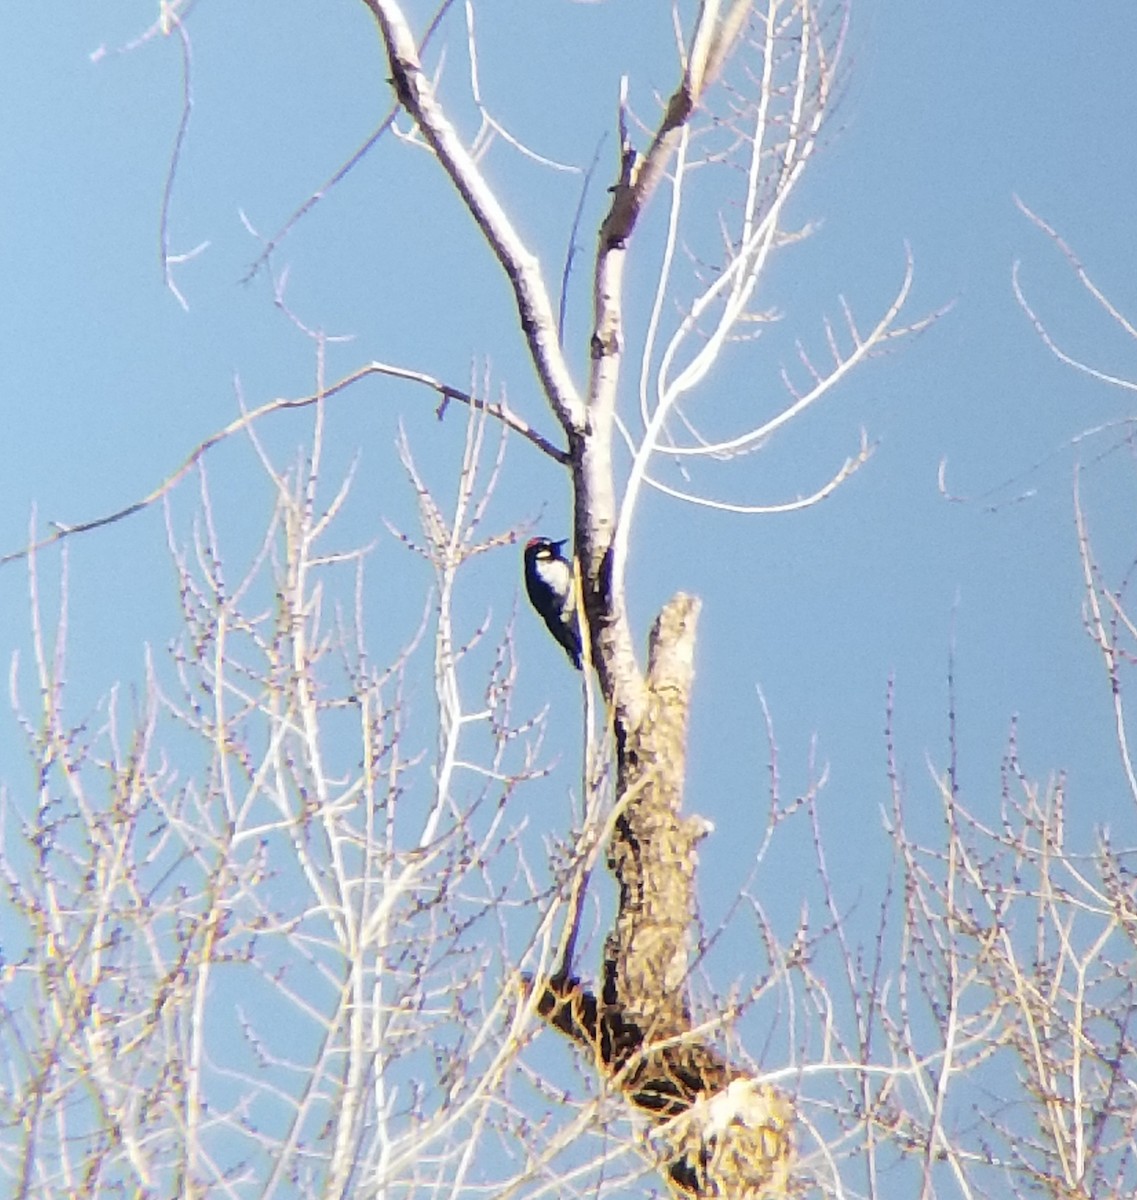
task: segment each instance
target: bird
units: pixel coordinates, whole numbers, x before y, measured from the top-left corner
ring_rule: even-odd
[[[568,540],[554,541],[541,537],[529,539],[524,548],[524,575],[527,593],[531,603],[553,636],[562,646],[577,669],[581,669],[582,640],[575,605],[573,566],[562,551]]]

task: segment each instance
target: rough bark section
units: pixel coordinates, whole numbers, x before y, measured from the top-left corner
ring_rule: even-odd
[[[702,827],[681,817],[687,727],[699,601],[681,594],[670,601],[656,622],[651,635],[645,711],[634,726],[618,731],[618,803],[622,808],[609,849],[609,865],[619,885],[619,906],[615,930],[608,941],[606,973],[625,1011],[652,1042],[673,1037],[690,1027],[686,987],[694,915],[695,846]]]

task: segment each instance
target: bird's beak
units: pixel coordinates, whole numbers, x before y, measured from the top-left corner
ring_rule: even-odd
[[[552,542],[551,545],[558,550],[562,548],[567,545],[568,539],[560,539],[562,540]]]

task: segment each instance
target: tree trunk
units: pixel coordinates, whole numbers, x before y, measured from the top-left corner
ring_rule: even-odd
[[[663,1166],[673,1195],[758,1200],[787,1195],[792,1154],[792,1106],[778,1092],[730,1064],[706,1038],[693,1032],[687,985],[691,940],[696,920],[694,883],[697,843],[708,830],[703,820],[681,817],[687,727],[699,601],[681,594],[669,601],[652,629],[645,701],[635,725],[614,724],[618,767],[617,816],[607,858],[620,890],[616,921],[605,943],[602,992],[599,999],[570,974],[553,978],[539,999],[538,1010],[556,1028],[593,1051],[598,1068],[652,1126],[665,1155]]]

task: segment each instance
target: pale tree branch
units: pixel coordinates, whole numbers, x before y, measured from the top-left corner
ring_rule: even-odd
[[[1131,755],[1121,679],[1122,652],[1118,646],[1115,631],[1116,612],[1121,608],[1118,602],[1101,580],[1098,566],[1095,562],[1081,502],[1080,487],[1081,468],[1075,469],[1073,493],[1076,528],[1084,591],[1084,621],[1090,637],[1101,654],[1110,690],[1115,738],[1131,797],[1137,804],[1137,777]],[[1102,607],[1103,597],[1112,611],[1107,615]],[[1126,620],[1125,625],[1132,631],[1132,623]]]
[[[1031,222],[1051,239],[1061,252],[1085,289],[1102,309],[1131,338],[1137,341],[1137,327],[1113,303],[1094,282],[1073,250],[1058,232],[1019,198],[1015,196],[1015,202],[1018,207]]]
[[[363,0],[377,21],[387,54],[396,94],[456,187],[476,223],[494,251],[513,288],[522,331],[547,398],[567,434],[582,434],[586,426],[586,414],[558,341],[556,319],[538,259],[528,249],[436,99],[432,87],[421,66],[418,50],[400,6],[392,0]]]
[[[550,442],[510,408],[505,400],[494,402],[448,384],[425,372],[374,361],[320,390],[302,397],[273,399],[253,409],[242,411],[239,416],[198,444],[177,469],[167,476],[145,496],[109,514],[73,524],[56,523],[53,532],[22,548],[0,556],[0,567],[25,558],[31,554],[75,535],[89,532],[121,521],[145,510],[164,498],[202,461],[210,450],[237,434],[251,431],[261,419],[275,412],[311,407],[336,396],[367,377],[375,375],[418,383],[436,392],[442,398],[436,414],[442,419],[449,401],[457,401],[475,410],[483,411],[558,462],[565,463],[569,455]]]
[[[1077,541],[1084,589],[1083,624],[1102,658],[1110,690],[1115,739],[1130,796],[1137,802],[1137,776],[1130,749],[1122,674],[1123,665],[1133,660],[1134,651],[1121,644],[1125,633],[1134,638],[1134,625],[1122,603],[1121,596],[1107,585],[1093,551],[1081,494],[1083,468],[1079,462],[1074,469],[1073,502]],[[1067,241],[1047,222],[1016,196],[1014,201],[1022,213],[1058,248],[1076,277],[1101,311],[1129,338],[1137,343],[1137,328],[1096,284]],[[1092,378],[1130,393],[1137,392],[1137,381],[1105,371],[1070,354],[1061,347],[1027,299],[1020,282],[1020,265],[1016,260],[1011,274],[1015,297],[1044,345],[1059,361]],[[1106,429],[1128,424],[1125,420],[1084,430],[1069,443],[1074,446]],[[941,491],[945,488],[941,466]]]
[[[1020,280],[1020,265],[1017,260],[1012,266],[1012,285],[1016,300],[1031,323],[1043,344],[1059,361],[1096,380],[1122,389],[1129,392],[1137,392],[1137,381],[1107,372],[1084,361],[1070,354],[1059,345],[1042,319],[1031,305],[1022,288]]]
[[[475,159],[480,158],[494,137],[499,137],[521,155],[537,165],[559,172],[574,174],[584,174],[580,167],[555,160],[534,150],[509,131],[503,122],[491,112],[483,97],[478,66],[478,56],[475,32],[475,9],[472,0],[465,0],[464,8],[467,31],[467,50],[469,65],[471,95],[481,117],[482,127],[472,140],[471,154]]]
[[[847,458],[830,478],[813,492],[783,502],[762,504],[735,502],[711,497],[689,490],[677,488],[645,474],[642,482],[656,491],[696,506],[739,515],[775,515],[798,511],[811,507],[830,496],[871,458],[875,448],[868,440],[866,433],[862,430],[860,447],[855,457]],[[630,452],[635,455],[638,449],[621,423],[619,430]]]
[[[676,383],[662,394],[636,451],[622,498],[613,549],[613,586],[619,591],[623,585],[635,508],[653,456],[731,457],[761,446],[769,438],[834,389],[855,368],[894,339],[924,330],[940,313],[902,327],[895,324],[908,297],[913,277],[913,263],[909,252],[900,288],[872,330],[862,335],[848,310],[845,306],[848,349],[843,351],[830,335],[829,341],[832,363],[823,374],[804,358],[813,384],[804,392],[791,391],[791,403],[761,424],[730,439],[693,446],[679,446],[666,436],[667,423],[689,383]],[[835,478],[841,483],[864,457],[847,461]],[[769,512],[768,506],[755,506],[752,510],[739,506],[731,511]],[[817,500],[823,499],[833,488],[814,493]],[[710,360],[703,360],[701,372],[709,368]]]
[[[189,126],[194,100],[191,77],[192,61],[192,45],[183,21],[172,5],[164,8],[164,17],[168,16],[168,29],[164,32],[176,31],[182,50],[182,109],[163,189],[160,220],[160,248],[163,277],[166,285],[184,311],[188,311],[189,305],[173,278],[172,266],[195,258],[208,247],[209,242],[202,242],[189,252],[172,254],[170,250],[170,211],[176,178]]]

